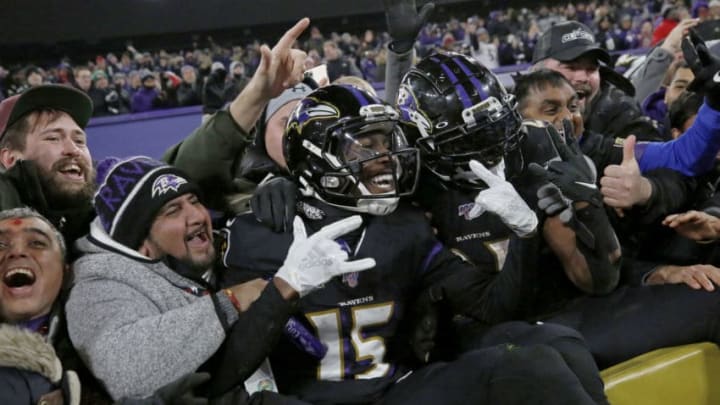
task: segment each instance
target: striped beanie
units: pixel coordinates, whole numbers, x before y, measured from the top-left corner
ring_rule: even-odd
[[[105,159],[98,164],[97,175],[99,186],[94,198],[95,209],[104,229],[112,239],[131,249],[137,249],[145,239],[157,214],[167,202],[187,193],[199,193],[199,188],[182,171],[172,166],[145,156],[137,156],[122,160],[113,157]]]

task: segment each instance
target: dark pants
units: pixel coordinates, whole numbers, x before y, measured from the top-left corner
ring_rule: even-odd
[[[239,386],[219,397],[209,399],[208,404],[211,405],[311,405],[310,403],[299,400],[293,397],[284,395],[269,391],[258,391],[249,396],[243,385]],[[182,401],[177,401],[177,403],[186,403]],[[120,404],[123,405],[133,405],[131,404]],[[187,403],[190,404],[189,400]]]
[[[460,349],[465,351],[502,344],[510,344],[520,346],[527,346],[536,344],[549,346],[559,354],[567,367],[574,373],[584,390],[598,404],[607,404],[603,382],[600,377],[598,368],[588,347],[581,334],[575,330],[564,326],[550,323],[540,324],[533,324],[522,321],[516,321],[499,324],[489,328],[480,327],[476,324],[469,324],[459,330]]]
[[[556,315],[547,318],[548,322],[562,324],[578,330],[584,337],[591,352],[600,368],[605,368],[658,348],[707,341],[720,343],[720,291],[710,292],[693,290],[684,284],[637,287],[622,287],[607,296],[597,297],[583,297],[573,302],[567,309]]]
[[[540,404],[567,405],[595,404],[594,400],[586,393],[575,374],[556,350],[546,345],[514,346],[504,344],[468,352],[451,362],[443,362],[433,363],[415,371],[392,386],[379,404],[386,405],[413,404],[473,405],[478,404]]]

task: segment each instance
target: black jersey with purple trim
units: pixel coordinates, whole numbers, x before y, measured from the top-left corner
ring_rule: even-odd
[[[496,271],[500,271],[504,265],[512,232],[501,220],[498,216],[492,213],[486,212],[473,219],[469,218],[468,214],[474,205],[474,198],[469,192],[453,189],[448,189],[436,200],[431,209],[433,226],[438,230],[438,238],[455,253],[475,264],[494,269]]]
[[[553,313],[568,301],[578,296],[580,292],[567,278],[559,261],[540,235],[534,249],[524,249],[524,261],[506,261],[510,252],[511,241],[515,236],[511,229],[505,225],[497,215],[486,212],[471,220],[467,215],[474,205],[474,199],[479,190],[464,189],[445,184],[428,172],[424,172],[425,177],[420,184],[415,196],[418,202],[432,214],[432,224],[436,231],[438,239],[455,254],[477,266],[492,269],[497,272],[504,271],[512,273],[520,272],[533,275],[525,278],[526,284],[521,285],[525,294],[522,300],[513,304],[517,310],[515,316],[533,320],[545,314]],[[538,204],[535,195],[537,184],[525,184],[526,176],[518,182],[525,190],[517,190],[524,197],[531,194],[535,199],[527,202],[531,206]],[[531,156],[535,162],[553,155],[551,150],[539,148]],[[530,137],[544,135],[544,132],[534,131]],[[511,268],[521,266],[525,268]]]
[[[335,403],[370,402],[381,397],[385,389],[407,371],[401,360],[397,359],[398,347],[408,343],[398,333],[417,294],[431,286],[447,296],[450,306],[455,310],[478,316],[497,307],[505,309],[506,304],[489,305],[506,298],[505,294],[487,294],[495,273],[492,269],[472,267],[453,254],[437,241],[422,211],[403,204],[392,214],[387,216],[364,216],[365,225],[356,241],[347,244],[355,259],[374,257],[376,268],[333,278],[323,288],[309,294],[300,300],[295,318],[327,346],[325,357],[320,360],[301,349],[283,336],[271,356],[271,364],[281,391],[296,395],[310,402]],[[229,270],[223,284],[227,286],[259,277],[269,278],[281,267],[292,240],[292,232],[276,234],[261,224],[250,214],[236,218],[225,231],[229,241],[222,258]],[[304,219],[309,233],[316,231],[326,223]],[[338,210],[323,205],[322,210]]]

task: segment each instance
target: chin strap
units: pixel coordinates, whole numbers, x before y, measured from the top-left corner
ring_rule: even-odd
[[[299,191],[304,197],[311,197],[328,205],[360,213],[365,213],[378,216],[383,216],[392,213],[398,206],[400,197],[390,197],[396,193],[389,192],[387,197],[381,198],[365,198],[359,197],[355,206],[335,204],[325,200],[302,175],[299,179],[301,184]],[[361,181],[356,188],[364,195],[373,195],[365,186]],[[374,194],[376,197],[380,194]]]
[[[384,216],[393,212],[397,207],[399,203],[399,197],[390,197],[386,198],[376,199],[358,199],[357,208],[355,211],[362,212],[378,216]]]

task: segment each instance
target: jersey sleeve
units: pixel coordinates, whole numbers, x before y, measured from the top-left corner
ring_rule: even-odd
[[[500,273],[488,266],[475,266],[444,247],[440,242],[436,243],[427,255],[423,267],[423,280],[433,301],[446,301],[455,312],[464,314],[488,323],[496,323],[515,318],[522,310],[522,304],[532,292],[536,273],[537,260],[538,234],[527,238],[511,237],[507,258]]]

